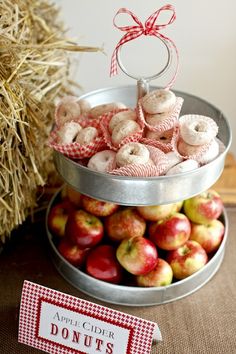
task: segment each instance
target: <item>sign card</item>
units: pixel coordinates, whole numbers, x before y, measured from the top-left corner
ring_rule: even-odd
[[[19,323],[18,342],[34,347],[51,354],[149,354],[151,351],[152,339],[161,340],[161,334],[156,323],[133,316],[87,301],[42,286],[28,281],[24,281],[21,299]]]

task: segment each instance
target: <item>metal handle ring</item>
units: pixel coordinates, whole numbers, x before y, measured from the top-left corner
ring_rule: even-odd
[[[132,74],[129,73],[124,66],[121,60],[121,51],[122,47],[121,45],[117,51],[116,57],[117,61],[117,62],[121,70],[128,76],[138,81],[140,80],[146,82],[148,82],[157,78],[163,75],[168,69],[171,63],[172,59],[172,53],[171,48],[168,42],[162,38],[158,37],[162,42],[165,46],[167,50],[168,56],[167,62],[163,69],[161,70],[157,73],[153,75],[145,77],[136,76]]]

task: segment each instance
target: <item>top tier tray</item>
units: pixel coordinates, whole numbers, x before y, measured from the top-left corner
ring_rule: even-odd
[[[77,163],[58,152],[54,151],[54,161],[57,171],[65,181],[75,189],[94,198],[119,204],[133,206],[166,204],[183,200],[200,193],[209,188],[215,183],[220,176],[224,168],[224,161],[232,139],[230,127],[222,112],[214,106],[206,101],[196,96],[178,91],[174,91],[176,95],[184,98],[184,103],[182,107],[181,114],[198,114],[208,116],[215,120],[219,128],[218,137],[225,146],[225,150],[214,160],[206,165],[189,172],[168,176],[149,177],[145,178],[118,176],[95,172]],[[137,86],[133,85],[108,88],[97,90],[81,96],[81,98],[86,99],[94,106],[110,102],[122,102],[133,109],[136,105],[137,95]],[[151,91],[158,87],[150,87]]]

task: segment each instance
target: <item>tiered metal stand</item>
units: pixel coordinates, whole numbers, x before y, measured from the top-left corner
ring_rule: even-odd
[[[218,137],[225,146],[225,150],[214,160],[206,165],[192,171],[176,175],[144,178],[128,177],[95,172],[75,162],[58,152],[53,153],[56,169],[67,184],[82,193],[101,200],[108,201],[127,206],[154,205],[166,204],[186,199],[208,189],[217,181],[223,171],[225,158],[231,142],[231,133],[229,125],[221,111],[203,99],[183,92],[174,91],[176,95],[181,97],[185,100],[180,114],[196,114],[208,116],[215,120],[219,128]],[[57,269],[64,278],[78,289],[98,299],[112,303],[133,306],[153,305],[166,303],[183,297],[197,290],[210,280],[219,268],[223,258],[228,230],[228,222],[225,210],[221,218],[225,226],[225,235],[220,247],[216,253],[202,269],[188,278],[174,283],[168,286],[153,288],[144,288],[128,286],[115,285],[95,279],[69,264],[59,253],[53,241],[51,233],[47,230],[53,260]],[[127,107],[134,108],[139,97],[144,95],[148,90],[152,90],[157,87],[149,87],[149,81],[161,75],[168,69],[171,57],[168,45],[168,61],[163,70],[156,75],[145,79],[140,79],[128,74],[121,62],[119,51],[117,57],[120,68],[129,76],[138,79],[138,85],[107,88],[91,92],[81,97],[89,101],[92,107],[98,105],[110,102],[123,102]],[[56,194],[48,208],[48,214],[52,205],[58,196]]]

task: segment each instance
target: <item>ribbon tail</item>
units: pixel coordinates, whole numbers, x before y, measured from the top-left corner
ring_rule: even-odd
[[[170,89],[172,87],[176,80],[179,68],[179,55],[178,50],[174,42],[169,38],[159,32],[154,34],[157,38],[160,37],[167,43],[170,52],[172,48],[174,49],[176,56],[176,67],[173,76],[169,82],[165,87],[166,89]]]
[[[117,75],[118,73],[117,60],[116,60],[118,48],[117,49],[117,46],[113,52],[111,60],[110,71],[110,77]]]

